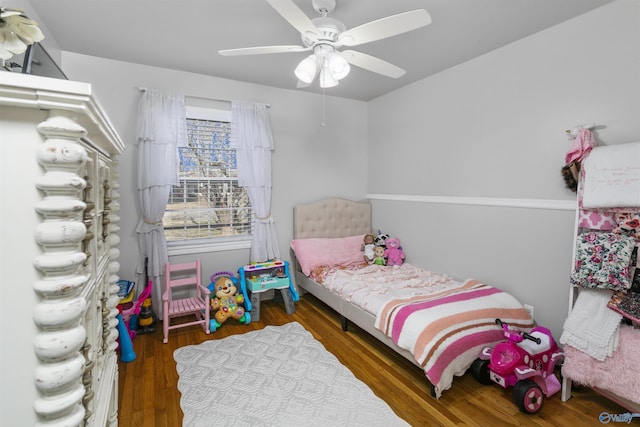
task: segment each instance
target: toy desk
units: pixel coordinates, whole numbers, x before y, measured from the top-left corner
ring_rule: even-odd
[[[294,287],[290,277],[289,269],[289,265],[287,261],[270,261],[265,263],[251,264],[247,265],[239,269],[239,278],[240,288],[245,298],[245,304],[246,310],[251,312],[251,318],[256,321],[260,320],[260,294],[268,290],[278,290],[284,303],[286,313],[291,314],[295,312],[295,307],[294,302],[299,300],[298,294]]]
[[[272,289],[285,289],[289,287],[289,281],[290,281],[288,277],[281,278],[272,276],[269,274],[266,275],[249,277],[246,280],[247,289],[249,292],[256,293],[263,292]]]

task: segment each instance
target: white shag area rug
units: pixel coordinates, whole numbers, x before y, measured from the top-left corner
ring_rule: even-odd
[[[174,351],[179,376],[178,388],[181,393],[180,405],[184,413],[183,426],[194,427],[231,425],[235,426],[409,426],[406,422],[398,417],[386,403],[378,397],[305,329],[297,321],[281,326],[268,326],[260,330],[180,348]]]

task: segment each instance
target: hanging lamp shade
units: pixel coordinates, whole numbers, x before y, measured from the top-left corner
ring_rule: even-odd
[[[314,80],[318,70],[318,60],[315,54],[312,54],[301,61],[296,68],[294,72],[297,78],[302,81],[306,83],[310,83]]]
[[[324,66],[323,67],[320,72],[319,79],[319,83],[321,88],[328,88],[333,87],[338,85],[338,80],[333,77],[328,67]]]
[[[336,80],[340,80],[348,75],[350,71],[350,66],[346,59],[338,52],[334,52],[328,56],[327,64],[326,64],[332,76]]]
[[[350,66],[347,60],[333,46],[326,44],[322,44],[314,47],[314,53],[305,58],[299,63],[294,72],[297,78],[302,82],[309,84],[313,82],[319,71],[319,83],[321,88],[327,88],[337,86],[339,80],[347,76],[350,71]]]

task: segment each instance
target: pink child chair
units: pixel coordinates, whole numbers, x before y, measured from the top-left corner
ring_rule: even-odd
[[[193,262],[178,264],[165,263],[165,290],[163,296],[163,306],[164,310],[163,319],[163,342],[167,344],[169,330],[200,324],[207,335],[210,333],[209,325],[210,321],[210,290],[201,284],[201,269],[200,258]],[[185,316],[196,316],[194,321],[183,323],[171,324],[171,319]],[[179,289],[188,294],[186,298],[177,298],[173,292]]]

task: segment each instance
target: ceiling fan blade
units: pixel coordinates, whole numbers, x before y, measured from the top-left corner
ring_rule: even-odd
[[[309,17],[291,0],[266,0],[280,15],[303,35],[313,41],[317,41],[318,37],[317,29]]]
[[[311,47],[306,47],[294,45],[281,45],[279,46],[268,46],[254,47],[220,50],[217,52],[221,55],[226,56],[237,56],[246,55],[265,54],[283,53],[296,52],[303,52],[311,50]]]
[[[432,22],[431,17],[425,9],[417,9],[415,10],[406,12],[390,16],[366,23],[348,30],[340,34],[338,41],[345,46],[353,46],[371,42],[408,32],[427,25]]]
[[[350,50],[341,51],[342,56],[350,63],[358,67],[393,78],[398,78],[404,75],[406,71],[388,62],[373,56],[359,52]]]

